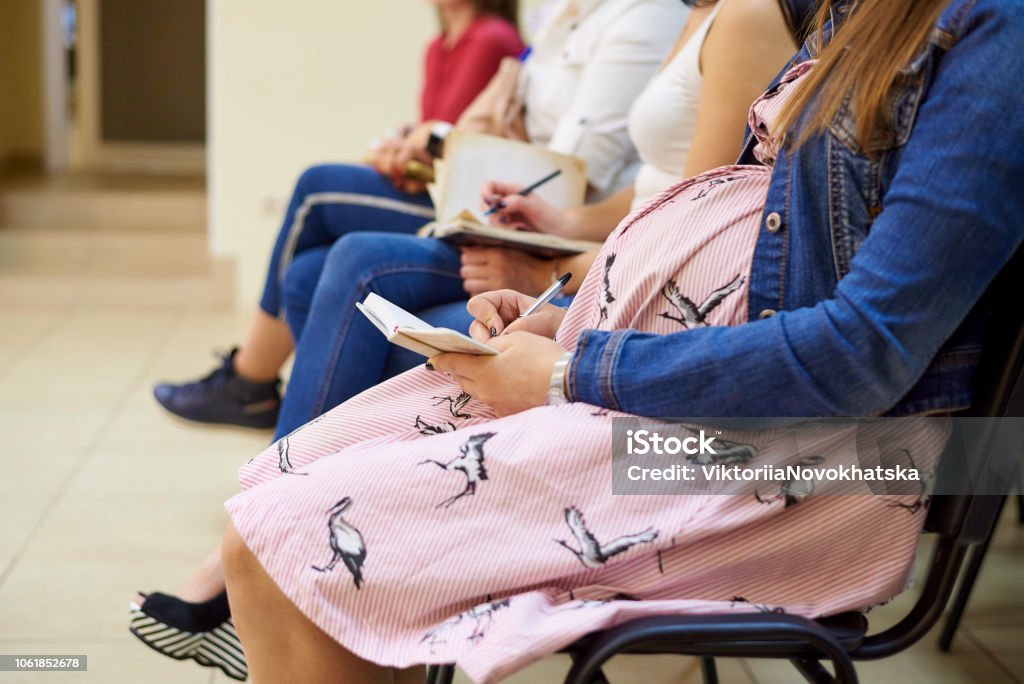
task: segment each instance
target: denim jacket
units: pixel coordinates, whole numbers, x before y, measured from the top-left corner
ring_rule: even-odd
[[[756,416],[760,417],[901,415],[955,410],[970,404],[982,325],[989,312],[976,305],[990,282],[1022,242],[1024,224],[1024,100],[1019,93],[1024,67],[1024,5],[1017,0],[953,0],[939,19],[926,46],[905,68],[891,95],[891,125],[872,138],[870,155],[856,144],[854,116],[844,107],[826,130],[792,152],[787,149],[776,160],[752,264],[747,324],[734,327],[710,327],[661,336],[628,330],[582,332],[567,376],[569,398],[635,414],[664,417]],[[814,46],[807,43],[791,64],[814,56]],[[750,137],[739,162],[754,163]]]

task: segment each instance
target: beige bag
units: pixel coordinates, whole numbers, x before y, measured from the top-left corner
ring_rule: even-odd
[[[524,104],[519,88],[519,81],[522,65],[518,59],[511,57],[504,57],[496,73],[484,89],[463,112],[456,124],[456,130],[491,135],[522,141],[528,141],[523,118]]]

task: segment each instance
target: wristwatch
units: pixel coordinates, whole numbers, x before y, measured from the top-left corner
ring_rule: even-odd
[[[554,406],[569,403],[566,390],[566,376],[573,356],[572,352],[567,352],[555,362],[550,379],[546,404],[550,406]]]
[[[433,158],[438,158],[442,156],[445,139],[450,134],[454,127],[452,124],[445,122],[437,122],[431,129],[426,148],[426,152]]]

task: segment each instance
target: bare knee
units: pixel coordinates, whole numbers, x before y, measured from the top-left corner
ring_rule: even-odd
[[[221,561],[226,579],[229,584],[247,574],[254,564],[258,562],[232,523],[229,522],[221,545]]]

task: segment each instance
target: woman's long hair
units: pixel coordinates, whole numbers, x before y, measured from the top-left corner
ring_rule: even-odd
[[[848,94],[856,120],[856,138],[862,149],[869,150],[873,133],[889,123],[889,95],[903,68],[925,45],[936,21],[950,0],[859,0],[838,27],[827,46],[820,53],[817,64],[788,104],[781,117],[779,130],[786,131],[794,127],[806,108],[808,114],[801,122],[801,129],[787,141],[797,147],[813,135],[826,129],[842,106]],[[815,17],[810,39],[822,45],[824,24],[831,18],[833,5],[838,16],[842,2],[824,0]]]
[[[479,15],[492,15],[498,17],[507,21],[518,28],[518,0],[474,0],[474,4]]]

